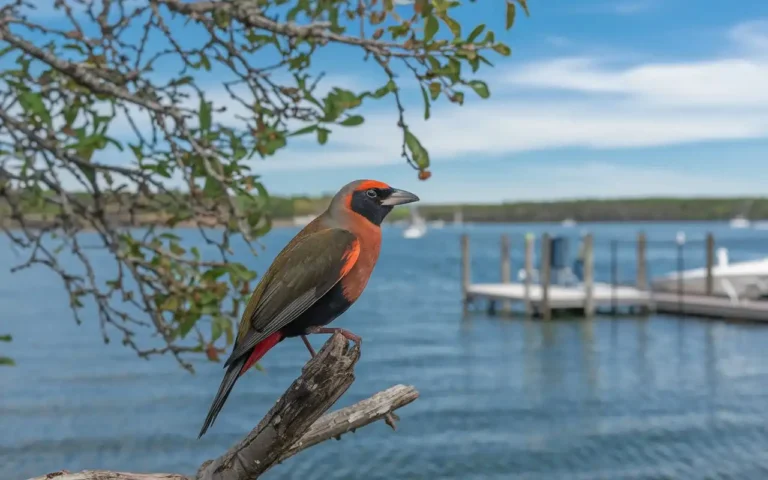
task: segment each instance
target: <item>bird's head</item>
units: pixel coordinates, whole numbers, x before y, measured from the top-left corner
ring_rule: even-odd
[[[419,197],[407,191],[394,188],[383,182],[372,180],[357,180],[346,185],[336,194],[331,203],[330,207],[332,211],[351,211],[363,217],[375,225],[380,225],[391,210],[396,206],[419,201]]]

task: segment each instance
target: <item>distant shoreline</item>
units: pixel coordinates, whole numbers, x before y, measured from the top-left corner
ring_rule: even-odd
[[[631,199],[579,200],[485,204],[415,204],[414,208],[427,222],[440,221],[450,224],[457,220],[467,223],[491,224],[568,223],[572,224],[625,222],[652,223],[727,221],[737,218],[742,218],[753,222],[768,218],[768,198],[635,198]],[[326,208],[329,198],[325,197],[271,197],[265,211],[271,215],[273,228],[299,227]],[[124,212],[110,214],[110,222],[119,227],[142,227],[150,225],[163,226],[170,215],[155,212],[134,218],[130,217]],[[30,211],[24,215],[28,225],[34,228],[45,228],[53,226],[54,211]],[[397,208],[389,216],[387,222],[408,221],[413,210],[406,208]],[[16,229],[6,210],[0,201],[0,225]],[[197,226],[195,220],[176,223],[175,228],[193,228]]]
[[[584,224],[617,224],[621,223],[644,224],[669,224],[692,223],[727,223],[729,219],[681,219],[645,220],[641,219],[633,220],[593,220],[575,223],[574,227]],[[523,225],[546,224],[559,225],[560,221],[477,221],[470,220],[462,222],[465,224],[484,225]],[[299,228],[304,226],[287,219],[279,219],[272,222],[271,230],[291,228]],[[163,222],[145,222],[133,225],[119,222],[117,226],[121,228],[142,228],[150,226],[165,226]],[[33,230],[44,228],[50,228],[55,223],[42,221],[27,221],[27,227]],[[169,228],[182,230],[197,229],[198,225],[192,222],[182,222]],[[0,227],[13,231],[22,231],[21,227],[18,223],[6,222],[0,222]],[[93,227],[83,227],[78,231],[90,232],[95,231]],[[383,227],[396,226],[397,222],[386,222]],[[221,229],[220,225],[207,228]],[[447,222],[446,226],[451,226],[452,222]]]

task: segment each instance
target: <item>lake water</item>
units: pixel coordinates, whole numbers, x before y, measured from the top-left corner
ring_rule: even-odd
[[[610,276],[608,239],[632,240],[638,230],[645,230],[651,240],[671,241],[681,229],[694,244],[684,250],[685,268],[703,265],[703,234],[713,231],[720,245],[729,245],[734,261],[768,253],[768,232],[731,230],[724,224],[608,224],[567,229],[553,225],[445,227],[417,240],[404,240],[395,226],[385,230],[381,259],[363,297],[334,325],[348,328],[365,338],[356,381],[336,406],[345,406],[400,382],[418,387],[421,398],[398,412],[402,420],[395,434],[382,421],[304,452],[269,471],[263,478],[350,479],[579,479],[768,479],[768,326],[708,321],[659,315],[644,318],[599,316],[591,322],[575,319],[543,322],[487,317],[481,312],[462,320],[459,290],[459,235],[464,230],[471,235],[474,280],[497,281],[500,233],[512,235],[514,271],[521,266],[522,235],[527,231],[561,233],[574,237],[585,227],[595,233],[597,276],[604,280]],[[199,359],[193,376],[166,357],[143,361],[117,342],[103,345],[95,317],[77,327],[57,278],[41,269],[10,275],[9,266],[19,261],[4,239],[0,239],[0,333],[13,333],[14,341],[0,346],[19,365],[0,369],[0,479],[15,480],[65,468],[194,473],[200,463],[221,453],[252,428],[298,374],[308,355],[299,339],[283,342],[263,359],[266,372],[253,372],[240,381],[211,431],[199,441],[195,437],[222,376],[221,365]],[[652,244],[648,254],[651,276],[676,267],[678,258],[672,244]],[[278,229],[263,239],[268,250],[252,263],[260,272],[297,229]],[[619,279],[627,282],[634,276],[633,244],[621,244]],[[327,337],[320,336],[313,341],[318,348]]]

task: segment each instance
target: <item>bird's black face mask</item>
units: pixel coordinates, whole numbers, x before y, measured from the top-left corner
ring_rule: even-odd
[[[359,214],[377,226],[381,224],[386,217],[395,206],[414,202],[420,200],[417,196],[409,192],[403,190],[391,188],[372,188],[353,192],[350,204],[353,211]]]

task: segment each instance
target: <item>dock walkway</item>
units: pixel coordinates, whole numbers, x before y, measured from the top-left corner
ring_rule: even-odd
[[[613,307],[638,307],[661,313],[680,314],[719,318],[759,321],[768,321],[768,302],[743,300],[735,301],[722,297],[645,291],[629,286],[618,286],[602,283],[594,283],[592,297],[596,310]],[[473,284],[466,289],[469,302],[484,300],[489,303],[489,310],[494,311],[496,302],[526,303],[525,284],[517,283]],[[554,311],[563,310],[584,310],[587,296],[584,288],[577,286],[569,287],[557,285],[550,285],[548,291],[549,308]],[[543,288],[538,284],[531,284],[529,300],[534,312],[542,312]]]

